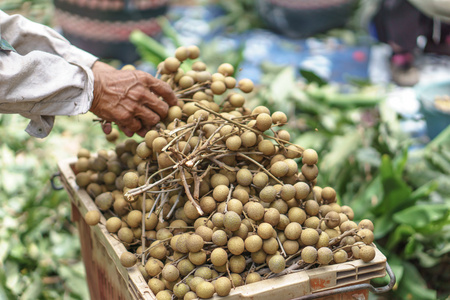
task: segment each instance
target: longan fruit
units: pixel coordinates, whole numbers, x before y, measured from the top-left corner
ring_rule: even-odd
[[[231,64],[227,63],[222,63],[218,68],[218,72],[224,75],[225,76],[229,76],[233,74],[234,72],[234,68]]]
[[[257,137],[255,133],[251,131],[246,131],[241,135],[242,145],[247,148],[252,147],[256,144],[257,140]]]
[[[252,181],[255,186],[259,188],[263,188],[268,184],[269,180],[269,179],[268,175],[263,172],[257,172],[253,177]]]
[[[274,254],[278,251],[279,247],[279,245],[277,239],[273,237],[270,238],[263,241],[263,250],[268,254]]]
[[[179,299],[183,299],[186,294],[187,293],[191,290],[190,289],[188,285],[184,283],[178,283],[180,284],[176,284],[173,288],[173,292],[175,296]]]
[[[356,236],[354,237],[358,240],[357,241],[361,240],[362,241],[367,245],[370,245],[374,240],[374,234],[371,230],[367,229],[362,229],[358,231]]]
[[[126,227],[122,227],[118,232],[117,234],[119,238],[121,241],[129,244],[133,242],[134,238],[134,235],[131,229]]]
[[[164,284],[160,279],[156,278],[152,278],[148,281],[148,285],[151,290],[155,295],[159,292],[165,289],[165,285]]]
[[[319,239],[316,244],[316,248],[319,249],[323,247],[328,247],[329,245],[330,238],[328,234],[324,231],[322,231],[319,236]]]
[[[275,208],[269,208],[265,211],[264,216],[264,222],[268,223],[273,226],[277,226],[280,220],[280,212]]]
[[[291,222],[296,222],[300,224],[303,224],[306,219],[306,214],[304,210],[298,207],[293,207],[289,209],[288,213],[288,217]]]
[[[236,177],[237,183],[243,186],[248,186],[252,183],[253,177],[251,172],[247,169],[241,169],[237,172]]]
[[[257,233],[261,238],[265,240],[270,238],[273,237],[274,231],[273,227],[269,223],[265,223],[263,222],[258,225]]]
[[[232,135],[234,136],[230,136],[226,141],[226,144],[227,148],[231,151],[238,151],[242,144],[242,141],[240,137],[236,135]]]
[[[251,235],[246,238],[244,242],[245,248],[248,251],[252,253],[259,251],[262,248],[263,242],[262,238],[258,235]]]
[[[189,252],[188,257],[191,262],[195,265],[197,266],[201,265],[205,263],[207,259],[207,257],[206,253],[202,250],[198,252]]]
[[[272,119],[270,115],[265,113],[260,113],[256,118],[256,125],[257,129],[263,132],[271,128],[272,124]]]
[[[311,191],[311,190],[308,184],[304,182],[298,182],[294,184],[294,188],[296,189],[296,193],[295,197],[297,200],[301,200],[306,198],[309,194]]]
[[[264,154],[262,155],[270,156],[274,154],[275,152],[275,147],[273,143],[269,140],[263,140],[258,143],[258,150]]]
[[[200,251],[203,247],[204,246],[204,242],[203,238],[199,235],[195,234],[192,234],[187,240],[187,247],[190,252],[196,252]]]
[[[240,255],[233,255],[229,260],[229,267],[231,272],[236,273],[242,273],[245,269],[246,265],[246,261],[244,256]]]
[[[341,249],[337,251],[336,251],[333,256],[333,260],[337,263],[343,263],[347,261],[348,259],[348,255],[346,251]]]
[[[183,61],[187,59],[189,57],[189,53],[187,47],[181,46],[182,47],[178,47],[175,52],[175,56],[179,61]]]
[[[191,45],[187,47],[188,55],[189,58],[192,59],[196,59],[198,58],[200,54],[200,50],[197,46],[193,45]]]
[[[235,231],[239,229],[241,223],[241,219],[239,215],[235,212],[233,211],[229,211],[225,213],[224,220],[224,227],[229,230],[231,231]]]
[[[111,233],[116,233],[120,229],[122,225],[122,221],[117,217],[112,217],[108,219],[106,223],[106,229]]]
[[[216,248],[211,252],[210,256],[211,262],[214,266],[222,266],[226,264],[228,260],[228,256],[227,251],[222,248]]]
[[[276,162],[271,166],[270,171],[274,176],[279,177],[285,177],[289,170],[289,167],[286,162],[282,161],[277,161],[279,162]]]
[[[334,211],[329,211],[325,216],[325,223],[327,227],[331,229],[334,228],[340,224],[340,217],[338,213]]]
[[[173,73],[177,72],[179,67],[180,67],[180,60],[174,57],[169,57],[164,60],[164,67],[168,72]]]
[[[135,228],[141,225],[142,225],[142,212],[139,210],[133,210],[128,213],[126,222],[130,227]]]
[[[318,175],[319,171],[317,165],[310,165],[304,164],[301,168],[302,175],[309,181],[311,181],[315,179]]]
[[[294,198],[296,194],[296,190],[294,186],[290,184],[284,184],[281,189],[280,194],[281,199],[288,201]]]
[[[327,247],[322,247],[317,250],[317,261],[322,265],[328,265],[333,259],[333,253],[331,249]]]
[[[229,295],[230,291],[231,291],[232,285],[231,280],[226,277],[222,276],[224,277],[220,277],[216,280],[214,285],[217,295],[223,297]]]
[[[368,262],[374,259],[376,254],[375,250],[373,247],[369,246],[362,246],[359,250],[359,256],[364,262]]]
[[[317,164],[318,160],[318,156],[317,152],[313,149],[305,149],[302,154],[302,163],[308,165],[313,165]]]
[[[94,226],[98,224],[100,221],[101,215],[99,211],[95,210],[91,210],[86,213],[84,218],[86,223],[90,226]]]
[[[227,88],[224,82],[222,81],[213,81],[211,84],[211,89],[215,95],[222,95],[227,89]]]
[[[234,255],[239,255],[244,252],[245,248],[245,244],[242,238],[241,238],[237,236],[232,236],[228,241],[227,245],[229,252],[233,254]]]
[[[256,272],[249,272],[247,276],[245,282],[245,284],[249,284],[263,280],[262,279],[260,274]]]
[[[247,212],[248,217],[253,220],[256,221],[263,219],[265,211],[263,205],[257,202],[252,202],[250,203],[249,204],[249,208]]]
[[[318,254],[318,253],[317,249],[311,246],[307,246],[302,250],[301,254],[302,260],[306,263],[313,263],[316,261]]]
[[[243,95],[235,93],[237,94],[233,94],[229,97],[229,101],[232,106],[237,108],[242,107],[245,103],[245,99]]]
[[[314,200],[307,200],[304,204],[304,208],[306,213],[310,216],[316,216],[319,212],[319,204]]]
[[[195,269],[195,267],[189,259],[185,258],[185,259],[180,260],[177,265],[177,267],[179,271],[181,276],[185,276],[189,274],[191,271]]]
[[[260,200],[266,203],[270,203],[274,201],[276,198],[278,192],[277,191],[275,187],[269,185],[265,187],[260,191],[259,196]]]
[[[276,125],[280,126],[286,124],[288,119],[287,118],[286,114],[280,111],[276,111],[278,112],[274,112],[271,117],[272,117],[272,121],[274,125]]]
[[[304,245],[309,246],[315,245],[318,242],[319,238],[319,234],[317,230],[311,228],[307,228],[303,230],[302,231],[300,238],[301,241]]]
[[[282,256],[278,254],[277,255],[273,255],[270,259],[268,264],[271,271],[271,272],[275,273],[279,273],[284,270],[286,266],[286,262],[283,256]]]
[[[360,229],[367,229],[372,231],[373,233],[374,229],[374,226],[372,221],[368,219],[364,219],[359,222],[358,227]]]
[[[223,246],[227,244],[228,240],[228,238],[226,232],[222,230],[217,230],[213,232],[212,237],[212,241],[215,245],[219,246]]]
[[[241,91],[245,93],[249,93],[253,91],[254,86],[253,82],[249,79],[241,79],[238,83],[238,87]]]
[[[162,270],[161,274],[164,279],[170,282],[172,282],[178,279],[179,277],[179,270],[175,266],[171,264],[166,264]]]
[[[224,185],[219,185],[214,188],[212,196],[218,202],[222,202],[226,200],[228,196],[229,191],[229,187]]]
[[[191,76],[185,75],[181,77],[178,83],[179,85],[182,89],[186,89],[190,87],[195,83],[193,78]]]
[[[302,233],[302,227],[299,223],[295,222],[292,222],[288,224],[284,230],[284,233],[287,239],[294,240],[295,240],[299,239]]]
[[[351,221],[345,221],[339,226],[342,233],[353,229],[357,229],[357,224],[355,222]]]
[[[127,252],[123,252],[120,257],[120,261],[123,267],[129,268],[135,265],[137,260],[137,257],[133,254],[131,252],[125,251]]]

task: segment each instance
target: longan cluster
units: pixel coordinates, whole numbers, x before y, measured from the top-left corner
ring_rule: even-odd
[[[245,78],[236,83],[233,66],[226,63],[219,66],[217,72],[211,74],[203,62],[196,60],[189,71],[182,71],[181,64],[188,59],[196,59],[200,56],[197,46],[179,47],[174,56],[167,58],[158,68],[162,80],[168,82],[179,97],[178,106],[171,107],[167,119],[145,135],[144,140],[127,139],[110,151],[100,150],[95,156],[84,150],[80,151],[75,166],[77,184],[88,192],[107,219],[105,226],[110,233],[124,244],[127,249],[119,259],[126,268],[137,265],[157,299],[184,299],[209,298],[215,294],[226,297],[232,288],[285,274],[291,270],[338,263],[357,258],[367,262],[375,257],[373,227],[370,219],[355,223],[353,209],[336,203],[336,193],[334,188],[317,186],[318,156],[315,150],[303,148],[290,142],[289,132],[280,128],[289,121],[283,112],[272,112],[260,105],[252,110],[245,107],[245,94],[253,91],[253,83]],[[100,214],[90,211],[85,219],[90,226],[100,222]]]

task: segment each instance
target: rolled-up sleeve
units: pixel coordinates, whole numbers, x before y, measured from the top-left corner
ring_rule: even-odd
[[[2,38],[6,39],[17,52],[11,51],[0,51],[0,113],[17,113],[29,118],[30,122],[26,130],[31,135],[42,138],[49,134],[53,126],[55,115],[76,115],[86,113],[90,108],[93,98],[94,78],[91,68],[98,58],[72,45],[55,31],[48,27],[30,21],[19,15],[9,16],[0,10],[0,30]]]

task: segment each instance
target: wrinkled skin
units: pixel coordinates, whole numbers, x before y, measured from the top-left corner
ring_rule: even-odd
[[[142,136],[161,120],[167,116],[169,106],[177,105],[177,98],[168,84],[142,71],[136,70],[118,70],[104,63],[97,61],[92,68],[94,75],[94,98],[90,111],[102,119],[106,121],[103,125],[103,131],[107,134],[111,132],[111,122],[116,123],[121,130],[129,137],[136,133]]]

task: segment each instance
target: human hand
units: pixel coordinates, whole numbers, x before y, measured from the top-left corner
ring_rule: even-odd
[[[129,137],[136,133],[142,136],[161,120],[167,116],[169,106],[177,105],[178,99],[168,84],[142,71],[134,70],[118,70],[104,63],[97,61],[92,68],[94,75],[94,98],[90,111],[107,122],[103,127],[104,133],[109,133],[111,129],[110,121],[116,123],[123,132]],[[158,97],[162,97],[163,101]]]

